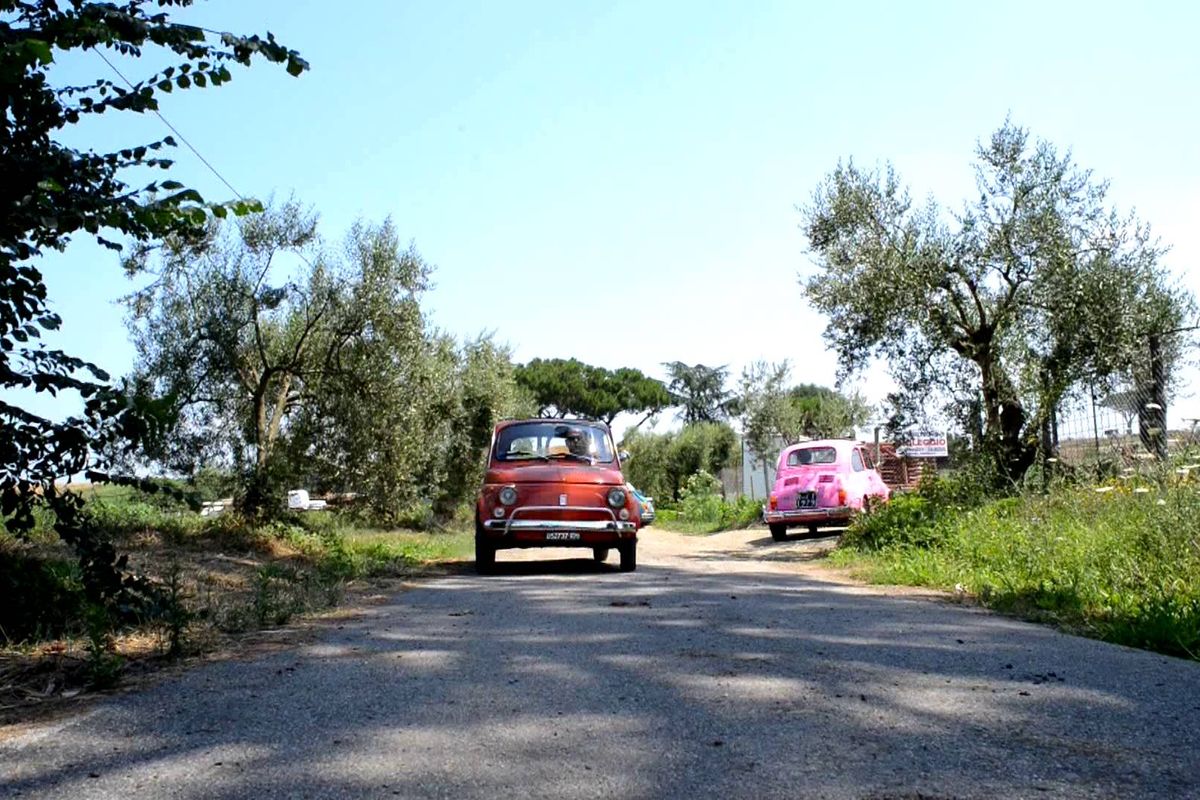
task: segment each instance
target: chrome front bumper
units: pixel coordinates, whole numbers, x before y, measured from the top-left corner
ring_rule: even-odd
[[[613,509],[605,507],[579,506],[522,506],[514,509],[504,518],[492,518],[483,523],[484,529],[493,532],[502,532],[506,536],[513,532],[564,532],[593,533],[614,532],[620,535],[636,534],[637,526],[633,520],[620,520]],[[582,512],[600,515],[605,513],[610,519],[585,520],[516,519],[519,515],[564,511],[571,512]]]
[[[767,523],[786,523],[790,522],[805,523],[819,521],[846,520],[852,517],[856,510],[848,506],[841,507],[785,510],[771,510],[765,511],[764,516]]]

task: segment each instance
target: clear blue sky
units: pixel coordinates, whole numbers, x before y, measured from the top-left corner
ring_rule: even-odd
[[[1140,214],[1175,248],[1167,263],[1196,291],[1200,212],[1200,6],[1190,3],[961,3],[587,2],[553,3],[213,0],[187,13],[204,26],[247,33],[269,31],[310,60],[312,70],[296,80],[266,62],[241,72],[224,88],[167,95],[161,110],[242,193],[263,198],[292,193],[321,211],[325,236],[335,241],[356,217],[392,219],[438,271],[427,303],[434,324],[462,336],[493,330],[519,358],[572,356],[607,367],[634,366],[660,377],[663,360],[729,364],[735,374],[750,360],[791,358],[797,380],[832,383],[835,363],[822,344],[822,319],[806,308],[795,278],[809,268],[795,210],[841,157],[869,163],[891,160],[916,191],[956,205],[971,192],[970,158],[975,144],[1007,116],[1065,148],[1112,183],[1111,200]],[[112,255],[82,244],[44,262],[52,300],[66,321],[56,344],[120,374],[130,367],[132,353],[114,300],[129,289]],[[101,146],[148,141],[166,134],[157,119],[108,115],[77,134]],[[230,193],[182,148],[177,176],[215,200]],[[548,300],[566,284],[591,302],[603,324],[573,317]],[[63,63],[63,79],[104,74],[105,66],[91,53]],[[148,67],[122,61],[131,78]]]

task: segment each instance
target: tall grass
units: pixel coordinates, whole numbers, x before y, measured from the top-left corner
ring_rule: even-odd
[[[860,520],[851,527],[833,558],[877,582],[921,585],[966,591],[992,607],[1062,623],[1075,630],[1107,640],[1181,656],[1200,659],[1200,494],[1191,484],[1154,488],[1097,490],[1063,487],[1047,495],[1032,495],[989,501],[976,507],[958,506],[921,495],[901,496],[876,513]]]

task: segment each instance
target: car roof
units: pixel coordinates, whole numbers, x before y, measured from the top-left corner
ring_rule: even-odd
[[[849,452],[856,447],[865,446],[863,442],[857,440],[844,438],[827,438],[799,442],[785,447],[780,453],[781,459],[793,452],[804,449],[827,447],[835,449],[839,462],[850,457]]]
[[[601,421],[583,418],[567,418],[545,417],[539,417],[535,418],[515,419],[499,421],[496,425],[497,430],[515,425],[532,423],[537,424],[549,423],[589,425],[608,429],[608,425]]]
[[[852,439],[840,438],[828,438],[826,439],[817,439],[800,442],[790,445],[783,449],[786,451],[816,447],[833,447],[839,450],[861,445],[862,443]]]

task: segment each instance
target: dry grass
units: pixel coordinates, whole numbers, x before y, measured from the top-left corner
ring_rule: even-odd
[[[130,569],[169,589],[184,613],[181,653],[171,653],[170,622],[160,618],[112,632],[106,655],[123,682],[205,654],[236,651],[252,632],[287,624],[294,619],[328,611],[339,604],[387,589],[397,579],[432,573],[469,555],[469,534],[345,530],[332,518],[323,519],[318,532],[294,525],[253,530],[231,523],[200,525],[198,516],[182,525],[173,517],[170,525],[155,526],[153,515],[145,515],[149,524],[126,525],[114,538],[120,552],[128,555]],[[86,626],[80,620],[52,639],[0,645],[0,727],[73,707],[96,693],[96,670]],[[23,543],[0,537],[0,558],[11,555],[69,564],[71,554],[51,535],[42,533]]]

